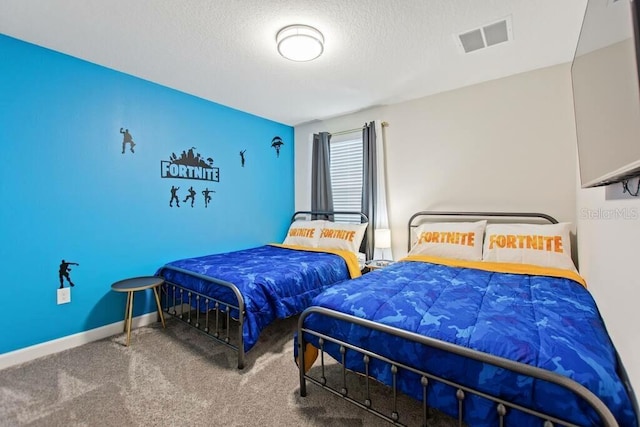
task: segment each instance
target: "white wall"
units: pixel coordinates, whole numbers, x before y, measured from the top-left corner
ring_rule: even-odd
[[[580,271],[587,281],[589,289],[595,298],[610,335],[622,359],[636,393],[640,395],[640,311],[637,306],[640,301],[640,278],[635,269],[639,261],[637,245],[640,241],[640,199],[632,200],[605,200],[605,187],[577,190],[578,222],[579,237],[578,242],[578,250],[581,269]]]
[[[385,131],[388,179],[388,203],[395,259],[406,255],[406,222],[415,211],[430,209],[539,211],[550,214],[559,220],[577,223],[580,267],[598,304],[613,340],[636,388],[640,388],[640,315],[635,309],[636,301],[640,301],[640,282],[632,269],[637,259],[633,244],[640,241],[640,220],[606,220],[584,219],[585,209],[593,210],[625,207],[640,210],[640,201],[605,202],[603,189],[578,190],[577,156],[569,64],[563,64],[404,103],[380,107],[328,120],[309,123],[295,128],[296,152],[295,209],[310,209],[310,133],[322,131],[337,131],[359,127],[372,119],[390,122]]]
[[[571,92],[568,64],[510,77],[416,100],[377,108],[321,122],[313,122],[295,128],[296,177],[295,181],[296,209],[309,209],[311,133],[321,131],[337,131],[359,127],[370,120],[383,120],[389,123],[385,130],[388,184],[388,205],[395,259],[406,254],[408,218],[417,211],[431,209],[539,211],[553,215],[560,221],[575,221],[576,155]]]

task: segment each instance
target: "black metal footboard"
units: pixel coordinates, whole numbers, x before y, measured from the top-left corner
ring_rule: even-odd
[[[237,298],[237,306],[192,290],[175,283],[166,280],[162,286],[163,311],[168,313],[218,342],[235,350],[238,355],[238,369],[243,369],[245,358],[243,334],[243,328],[245,312],[245,306],[244,299],[238,288],[232,283],[195,273],[179,268],[171,266],[165,266],[160,270],[171,270],[203,280],[213,284],[231,289]],[[230,327],[233,321],[238,322],[237,345],[231,341],[232,337]],[[237,320],[231,317],[232,308],[239,312]]]
[[[618,426],[617,421],[604,403],[588,389],[567,377],[545,370],[421,335],[321,307],[313,306],[304,311],[299,318],[298,329],[298,361],[300,381],[300,396],[306,396],[306,380],[395,425],[403,426],[397,407],[398,390],[397,381],[399,371],[404,370],[417,374],[422,388],[422,411],[423,425],[427,425],[428,406],[427,401],[427,390],[433,382],[439,382],[454,388],[458,406],[458,425],[463,426],[463,405],[468,394],[479,396],[494,403],[496,412],[502,427],[510,410],[518,410],[541,419],[541,426],[550,427],[557,425],[575,426],[575,424],[532,408],[528,408],[482,391],[477,390],[455,381],[437,376],[422,368],[406,365],[359,347],[305,327],[305,319],[312,314],[316,314],[347,322],[415,342],[424,345],[508,370],[523,375],[555,384],[572,392],[584,400],[598,415],[602,426]],[[371,399],[369,370],[370,364],[373,359],[389,365],[392,376],[392,408],[390,413],[383,413],[375,409]],[[346,353],[352,351],[362,355],[366,385],[362,396],[355,396],[349,393],[346,382],[347,369],[345,365]],[[339,346],[342,369],[342,383],[336,389],[328,385],[325,375],[324,347],[325,343],[332,343]],[[305,373],[305,351],[306,347],[305,334],[318,337],[320,345],[321,375],[319,379]]]

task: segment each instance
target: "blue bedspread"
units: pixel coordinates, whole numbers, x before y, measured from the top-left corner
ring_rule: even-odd
[[[256,342],[261,331],[277,318],[284,318],[298,314],[310,305],[313,298],[329,286],[350,277],[345,260],[338,255],[321,252],[310,252],[266,245],[260,247],[232,252],[179,260],[166,264],[232,283],[240,290],[245,302],[245,319],[243,330],[244,350],[248,351]],[[169,281],[231,304],[237,305],[237,299],[231,290],[179,272],[161,268],[157,273]],[[231,312],[232,317],[237,318],[237,310]]]
[[[636,418],[626,391],[617,373],[616,353],[591,295],[584,287],[569,279],[534,275],[500,273],[421,262],[399,262],[393,265],[332,287],[312,300],[314,305],[325,307],[549,370],[570,377],[588,388],[606,404],[622,426],[636,426]],[[579,425],[596,425],[597,415],[587,410],[577,398],[549,383],[531,380],[500,369],[361,328],[312,313],[305,321],[305,326],[416,367],[428,367],[428,371],[492,393],[497,392],[512,402],[528,404],[535,400],[534,407],[564,417],[568,416]],[[465,401],[465,422],[473,426],[496,425],[496,408],[479,397],[468,397]],[[446,385],[431,383],[427,403],[457,417],[457,402],[454,391]],[[402,370],[398,386],[406,393],[422,401],[422,389],[415,375]],[[372,362],[370,374],[387,384],[391,384],[389,366]],[[507,416],[508,425],[542,425],[525,414],[514,412]],[[363,372],[362,356],[347,351],[347,368]],[[325,350],[341,361],[336,348],[325,344]],[[306,340],[317,345],[317,340],[307,335]]]

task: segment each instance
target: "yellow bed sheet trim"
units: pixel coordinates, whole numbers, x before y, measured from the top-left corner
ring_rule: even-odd
[[[587,286],[585,279],[576,272],[570,270],[547,267],[529,264],[505,263],[498,262],[461,260],[420,255],[409,255],[399,261],[413,261],[426,262],[444,265],[454,267],[473,268],[486,271],[506,273],[536,275],[567,278],[580,284],[586,288]]]
[[[305,246],[297,245],[289,245],[274,243],[272,243],[269,245],[290,249],[317,252],[321,252],[334,254],[339,256],[343,258],[347,264],[351,279],[353,279],[361,276],[361,272],[357,257],[353,252],[345,250],[326,248],[314,248]]]

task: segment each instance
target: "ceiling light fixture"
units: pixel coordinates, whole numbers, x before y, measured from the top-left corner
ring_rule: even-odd
[[[282,28],[277,34],[276,39],[278,52],[285,58],[294,61],[301,62],[310,61],[317,58],[322,54],[324,47],[324,36],[316,29],[306,25],[293,25]]]

